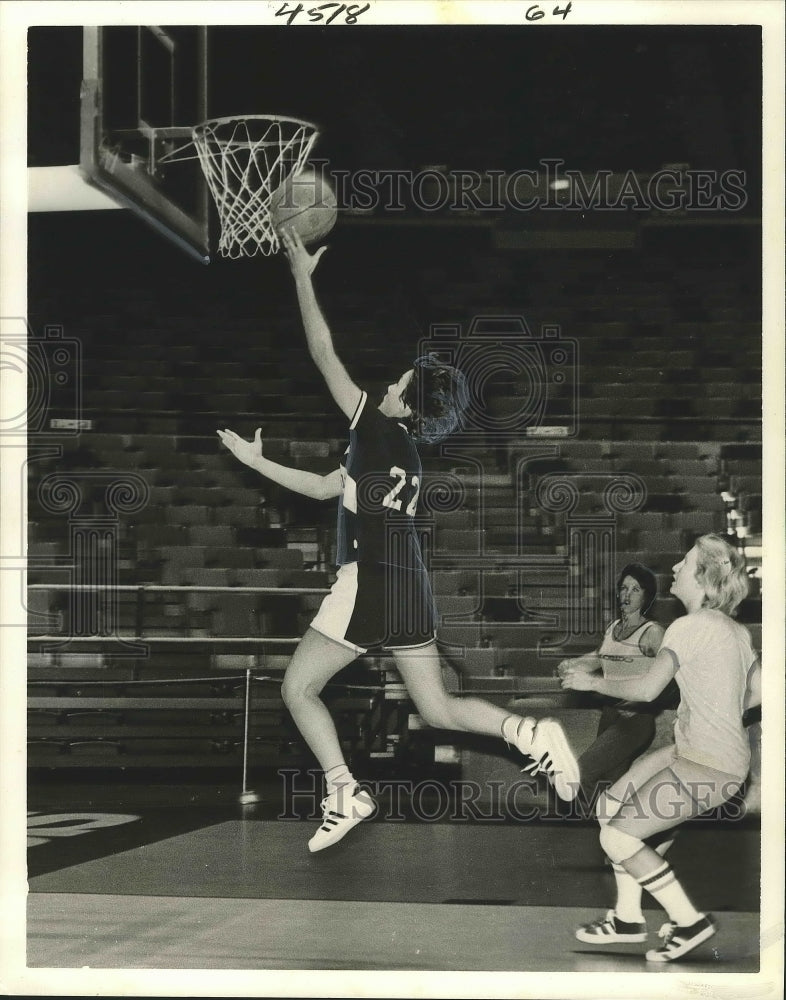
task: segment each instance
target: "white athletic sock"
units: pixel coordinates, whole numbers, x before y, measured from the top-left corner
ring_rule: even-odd
[[[346,765],[342,764],[334,767],[325,772],[325,777],[328,794],[347,786],[355,787],[356,781]]]
[[[506,742],[514,746],[518,746],[522,752],[526,752],[517,742],[526,730],[522,724],[526,721],[520,715],[510,714],[503,720],[501,728],[502,735]]]
[[[682,887],[675,877],[669,864],[665,861],[662,866],[638,880],[641,886],[649,891],[658,902],[666,911],[671,921],[680,926],[690,926],[703,916],[693,906]]]
[[[622,921],[637,923],[645,922],[641,907],[643,890],[638,881],[626,871],[622,865],[613,863],[612,867],[614,872],[617,892],[617,902],[615,908],[615,913]],[[661,842],[655,849],[657,853],[663,856],[672,844],[673,840]]]
[[[621,865],[614,863],[612,866],[616,882],[617,898],[615,909],[615,913],[620,920],[631,923],[643,923],[644,919],[641,908],[642,887]]]

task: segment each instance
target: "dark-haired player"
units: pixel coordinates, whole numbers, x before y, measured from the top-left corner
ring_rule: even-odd
[[[439,441],[457,428],[467,396],[463,374],[431,357],[420,358],[390,386],[377,407],[350,377],[335,352],[332,337],[316,299],[311,275],[325,247],[310,256],[297,235],[284,232],[281,239],[293,274],[309,351],[336,403],[349,419],[350,442],[342,466],[326,477],[279,465],[263,457],[260,429],[250,443],[229,430],[219,431],[219,437],[238,459],[280,485],[316,499],[339,497],[337,579],[288,664],[282,688],[283,698],[302,735],[325,772],[327,794],[323,802],[323,822],[308,844],[312,853],[332,845],[376,809],[367,792],[360,790],[344,759],[333,721],[319,694],[337,672],[372,647],[390,651],[421,718],[432,727],[500,736],[532,760],[526,770],[547,775],[561,798],[572,799],[580,779],[575,759],[558,722],[520,717],[481,699],[454,697],[445,690],[435,638],[436,614],[430,585],[414,524],[423,473],[415,441]]]

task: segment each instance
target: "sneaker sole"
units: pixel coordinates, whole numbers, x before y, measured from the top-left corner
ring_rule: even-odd
[[[702,931],[689,941],[679,948],[671,951],[667,954],[657,950],[648,951],[645,955],[646,961],[663,963],[675,960],[689,953],[716,933],[717,927],[713,924]]]
[[[580,773],[572,750],[568,742],[561,725],[557,720],[550,718],[540,719],[535,729],[543,727],[551,744],[565,761],[573,763],[573,773],[563,772],[554,779],[553,786],[558,795],[565,801],[571,801],[577,796],[580,780]],[[559,787],[564,783],[564,788]]]
[[[647,940],[647,932],[628,934],[601,935],[585,933],[580,929],[575,932],[576,939],[584,943],[601,945],[605,944],[620,943],[641,943]]]

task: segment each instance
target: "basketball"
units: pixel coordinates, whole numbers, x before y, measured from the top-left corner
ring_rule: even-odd
[[[278,233],[282,227],[293,228],[300,236],[304,244],[313,243],[326,235],[334,227],[337,217],[337,202],[335,194],[327,180],[311,169],[305,169],[299,173],[291,175],[272,195],[270,205],[270,213],[274,228]]]

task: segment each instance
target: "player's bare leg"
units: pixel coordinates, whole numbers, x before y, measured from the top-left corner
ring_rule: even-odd
[[[340,745],[334,721],[320,696],[325,685],[332,677],[357,657],[354,651],[309,628],[298,645],[287,669],[282,687],[282,696],[301,734],[324,770],[327,794],[322,803],[323,822],[309,842],[309,849],[313,852],[321,850],[340,840],[349,830],[375,811],[375,803],[366,793],[357,789],[357,783],[346,764]]]
[[[570,800],[575,796],[579,783],[579,773],[575,758],[559,723],[552,719],[543,719],[536,723],[534,719],[513,714],[483,699],[455,696],[446,690],[442,677],[442,665],[435,641],[427,646],[406,650],[393,650],[397,667],[424,722],[433,727],[503,737],[507,743],[534,760],[527,770],[546,773],[561,798]]]

